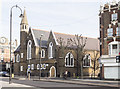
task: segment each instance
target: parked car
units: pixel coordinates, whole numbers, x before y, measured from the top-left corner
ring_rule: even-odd
[[[9,73],[5,71],[1,71],[0,74],[0,76],[7,77],[9,77]]]

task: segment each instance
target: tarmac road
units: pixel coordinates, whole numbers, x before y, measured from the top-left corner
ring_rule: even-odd
[[[62,83],[54,82],[40,81],[26,80],[20,80],[12,79],[12,83],[22,84],[23,85],[32,86],[36,89],[42,88],[43,89],[91,89],[89,88],[94,89],[119,89],[117,88],[103,87],[98,86],[94,86],[85,84],[86,85],[82,84],[76,84]],[[2,80],[3,81],[4,81],[8,82],[9,78],[7,78],[3,77]],[[3,89],[5,89],[4,87]],[[27,89],[26,87],[25,89]],[[30,89],[29,87],[28,89]]]

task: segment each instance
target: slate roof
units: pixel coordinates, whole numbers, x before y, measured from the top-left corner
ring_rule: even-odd
[[[42,37],[42,46],[47,46],[47,42],[49,37],[50,32],[48,31],[36,29],[32,29],[33,33],[34,36],[38,46],[39,46],[40,40],[39,41],[40,37],[40,33],[41,34],[45,35]],[[92,38],[88,37],[87,38],[85,49],[88,50],[99,50],[99,40],[95,38]],[[55,37],[55,39],[59,44],[58,40],[60,37],[64,39],[65,40],[63,40],[65,45],[67,45],[67,41],[70,37],[72,39],[76,37],[74,35],[61,33],[56,32],[52,32]],[[82,38],[84,39],[87,37],[84,37]]]
[[[19,45],[14,52],[15,53],[20,51],[20,45]]]
[[[42,40],[41,41],[42,41],[41,44],[42,47],[47,47],[47,43],[49,36],[50,32],[48,31],[37,29],[31,29],[31,30],[33,37],[34,40],[36,44],[35,46],[39,46],[40,45],[40,35],[43,34]],[[99,40],[95,38],[93,38],[87,37],[87,39],[85,49],[88,50],[99,50]],[[52,34],[55,36],[52,36],[56,39],[54,40],[58,42],[55,42],[59,44],[58,38],[59,39],[61,37],[63,39],[64,45],[67,45],[67,40],[71,38],[72,39],[76,37],[74,35],[61,33],[56,32],[52,32]],[[17,52],[20,50],[20,46],[18,46],[18,48],[14,51]],[[83,37],[84,40],[86,37]],[[72,46],[75,47],[75,45]]]
[[[85,48],[87,50],[99,50],[99,40],[97,38],[93,38],[87,37],[86,43]],[[66,44],[67,46],[67,40],[70,39],[74,39],[75,37],[75,35],[67,34],[54,32],[56,39],[59,39],[61,36],[63,38],[65,46]],[[83,42],[86,38],[86,37],[83,36]],[[73,46],[75,46],[74,44]],[[76,39],[75,38],[75,40],[76,40]]]
[[[43,34],[41,42],[41,46],[43,47],[47,47],[47,43],[49,36],[49,31],[40,30],[36,29],[32,29],[33,33],[33,35],[35,38],[36,44],[37,42],[36,46],[39,46],[40,44],[40,35]]]

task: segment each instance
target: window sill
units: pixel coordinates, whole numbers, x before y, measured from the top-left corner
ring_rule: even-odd
[[[85,68],[90,68],[92,66],[82,66]]]
[[[42,57],[40,58],[44,58],[46,57]]]
[[[73,66],[66,66],[65,64],[65,67],[75,67]]]
[[[52,59],[54,57],[49,57],[49,59]]]

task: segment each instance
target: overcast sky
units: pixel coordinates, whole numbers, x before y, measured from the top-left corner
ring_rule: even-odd
[[[55,32],[65,33],[70,34],[81,34],[84,36],[95,38],[99,37],[99,18],[98,14],[99,14],[100,5],[110,1],[113,1],[111,0],[2,0],[2,2],[0,6],[1,8],[1,12],[0,25],[0,37],[3,36],[8,38],[9,40],[9,31],[10,25],[9,27],[10,21],[10,8],[16,4],[21,7],[23,11],[26,9],[26,12],[29,26],[33,28],[38,29],[48,30],[48,31],[52,30]],[[17,38],[19,42],[20,32],[20,24],[21,18],[19,18],[20,13],[19,9],[14,8],[13,11],[13,39]]]

